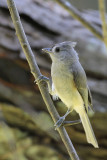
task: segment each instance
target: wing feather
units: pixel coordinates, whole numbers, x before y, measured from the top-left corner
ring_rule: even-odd
[[[92,110],[93,110],[93,105],[91,92],[87,84],[88,92],[88,103]]]
[[[89,92],[87,86],[87,80],[85,72],[80,63],[79,62],[72,65],[72,70],[71,68],[73,76],[75,85],[82,98],[83,99],[86,110],[87,112],[88,110],[88,98],[89,96],[89,101],[91,101],[90,98]]]

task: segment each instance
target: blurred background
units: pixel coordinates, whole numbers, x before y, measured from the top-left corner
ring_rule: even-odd
[[[54,125],[52,120],[42,99],[41,95],[37,86],[34,82],[34,78],[31,73],[27,62],[16,35],[7,6],[6,0],[0,0],[0,160],[66,160],[70,158],[58,134],[54,129]],[[103,42],[97,38],[86,28],[78,21],[71,16],[67,11],[54,1],[48,0],[15,0],[18,10],[20,14],[22,23],[28,39],[36,58],[38,64],[43,75],[50,77],[50,73],[51,61],[47,54],[42,54],[41,49],[45,47],[50,47],[59,42],[71,40],[77,42],[76,50],[77,50],[80,60],[87,74],[88,82],[93,98],[93,107],[96,114],[89,114],[90,120],[100,147],[99,149],[95,149],[91,145],[87,143],[84,131],[82,125],[80,124],[74,126],[66,127],[68,133],[81,160],[107,160],[107,51]],[[101,26],[101,22],[98,9],[98,0],[69,0],[70,3],[76,7],[84,18],[101,32],[102,32]],[[64,115],[66,111],[66,106],[59,100],[54,102],[55,105],[60,115]],[[69,115],[67,120],[74,120],[78,119],[78,115],[74,112]]]

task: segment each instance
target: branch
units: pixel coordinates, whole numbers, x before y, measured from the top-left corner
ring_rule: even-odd
[[[19,40],[25,54],[30,67],[32,73],[35,79],[39,79],[37,78],[41,76],[41,75],[40,71],[36,62],[36,60],[32,51],[29,44],[25,34],[24,30],[22,26],[18,12],[14,2],[14,0],[7,0],[8,6],[11,16],[12,20],[16,30],[16,34],[17,34]],[[38,86],[39,88],[45,103],[50,114],[55,123],[56,123],[60,116],[59,115],[53,104],[53,103],[47,90],[46,85],[45,86],[43,80],[42,82],[38,84]],[[63,143],[64,143],[69,154],[72,160],[79,160],[79,158],[77,154],[69,137],[64,127],[62,125],[59,129],[58,127],[58,131],[62,139]]]
[[[96,28],[92,25],[85,19],[82,17],[81,12],[80,12],[73,6],[67,1],[63,0],[56,0],[57,4],[58,3],[69,12],[72,17],[76,19],[80,22],[81,22],[82,25],[88,29],[98,38],[103,41],[102,33],[101,32],[96,29],[98,28]]]
[[[105,45],[107,48],[107,28],[106,19],[106,15],[105,2],[104,0],[99,0],[99,6],[100,16],[102,21],[102,25],[103,35]]]

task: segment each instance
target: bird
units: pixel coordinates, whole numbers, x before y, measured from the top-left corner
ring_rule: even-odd
[[[64,116],[60,117],[60,118],[55,125],[56,127],[57,128],[61,126],[65,119],[68,114],[74,110],[79,114],[82,124],[86,134],[86,136],[88,143],[91,143],[95,148],[99,148],[98,143],[97,141],[88,116],[89,107],[93,106],[92,105],[92,98],[90,90],[87,83],[87,79],[86,74],[80,62],[79,61],[79,57],[75,49],[75,47],[77,43],[75,42],[70,41],[66,41],[54,45],[53,47],[49,48],[42,48],[43,52],[48,53],[50,56],[52,61],[51,70],[52,84],[50,83],[48,83],[49,93],[55,97],[59,97],[63,103],[67,106],[68,109]]]

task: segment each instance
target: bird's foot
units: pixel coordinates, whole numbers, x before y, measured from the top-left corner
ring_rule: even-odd
[[[60,117],[59,119],[54,126],[55,126],[55,130],[60,127],[63,123],[65,119],[64,115],[63,117]]]
[[[44,81],[48,83],[49,82],[49,78],[44,76],[45,75],[41,75],[33,82],[36,82],[36,84],[41,83],[39,82]]]
[[[61,125],[65,126],[69,126],[78,124],[82,123],[81,122],[80,118],[79,120],[69,121],[64,121],[65,119],[64,115],[63,117],[60,117],[60,118],[56,123],[54,126],[55,126],[55,130],[61,126]]]

